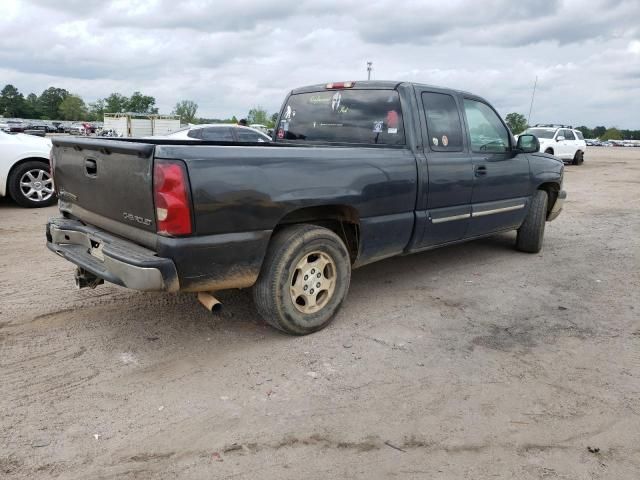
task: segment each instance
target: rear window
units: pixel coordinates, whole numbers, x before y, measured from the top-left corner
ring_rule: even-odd
[[[530,134],[534,135],[538,138],[552,139],[556,131],[555,129],[554,129],[529,128],[531,129],[527,129],[524,133],[526,134]]]
[[[405,139],[401,107],[398,91],[389,90],[328,90],[324,91],[291,95],[284,109],[276,134],[277,140],[293,140],[297,141],[394,145],[404,145]]]

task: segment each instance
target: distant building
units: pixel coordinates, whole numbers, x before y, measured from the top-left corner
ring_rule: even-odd
[[[180,116],[176,115],[144,114],[146,113],[124,112],[126,113],[105,113],[103,129],[115,131],[119,135],[125,137],[140,137],[158,135],[165,135],[180,129]]]

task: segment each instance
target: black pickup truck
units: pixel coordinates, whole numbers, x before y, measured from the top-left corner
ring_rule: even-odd
[[[79,287],[94,287],[105,280],[131,289],[198,292],[200,301],[213,310],[217,303],[211,293],[224,289],[252,287],[258,312],[272,325],[290,334],[307,334],[325,327],[335,315],[347,294],[352,269],[384,258],[417,252],[510,230],[517,230],[516,248],[525,252],[540,252],[546,222],[559,216],[565,197],[562,161],[539,151],[536,137],[524,134],[516,140],[490,103],[470,93],[411,83],[372,81],[331,83],[294,89],[285,99],[271,143],[226,143],[145,139],[54,138],[51,163],[62,217],[49,220],[46,231],[48,248],[77,265],[76,282]]]

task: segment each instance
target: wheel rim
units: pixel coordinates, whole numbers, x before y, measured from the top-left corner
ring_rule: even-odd
[[[25,197],[34,202],[43,202],[49,200],[52,196],[54,192],[53,187],[53,181],[50,175],[46,170],[40,169],[32,169],[23,174],[20,180],[20,189],[24,197]]]
[[[301,312],[307,314],[315,313],[322,309],[332,298],[335,290],[336,282],[336,268],[335,261],[326,252],[314,251],[303,256],[296,265],[290,279],[290,294],[292,302],[296,309]]]

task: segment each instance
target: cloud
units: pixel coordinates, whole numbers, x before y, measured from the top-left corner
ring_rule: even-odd
[[[199,115],[214,117],[245,116],[251,106],[260,104],[270,111],[278,110],[287,91],[298,86],[341,80],[363,80],[367,61],[374,61],[373,78],[428,83],[471,91],[491,100],[503,115],[513,110],[527,114],[534,80],[538,76],[538,88],[531,121],[583,124],[616,124],[622,127],[639,128],[636,111],[640,111],[637,82],[640,51],[640,3],[636,0],[544,0],[533,2],[449,0],[445,2],[409,0],[401,4],[387,0],[370,0],[365,4],[351,0],[314,2],[301,0],[224,2],[208,0],[120,0],[98,3],[81,0],[60,0],[55,2],[5,0],[0,25],[0,84],[12,82],[24,93],[40,92],[52,84],[79,93],[89,102],[117,91],[129,96],[135,89],[156,97],[161,112],[169,112],[178,100],[191,99],[199,103]]]

